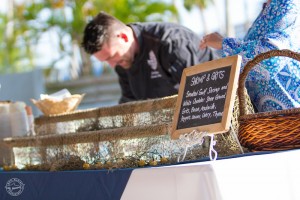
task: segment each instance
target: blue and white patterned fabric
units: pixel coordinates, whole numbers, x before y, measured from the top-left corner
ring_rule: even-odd
[[[238,54],[242,56],[242,70],[247,62],[251,60],[258,54],[274,49],[288,49],[300,53],[300,0],[272,0],[271,3],[264,8],[256,19],[246,35],[244,39],[226,38],[223,40],[222,51],[224,57]],[[300,107],[300,63],[293,59],[285,57],[274,57],[264,61],[254,67],[248,75],[246,82],[246,87],[251,98],[254,104],[260,112],[286,109],[291,108]]]

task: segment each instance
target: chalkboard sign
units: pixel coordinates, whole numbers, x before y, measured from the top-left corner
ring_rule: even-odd
[[[232,112],[237,88],[241,61],[241,56],[236,55],[204,63],[184,69],[181,80],[172,128],[172,138],[175,139],[184,133],[188,133],[194,130],[203,131],[211,133],[218,133],[227,132],[229,129]]]

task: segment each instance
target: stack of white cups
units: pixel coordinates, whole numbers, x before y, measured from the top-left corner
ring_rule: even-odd
[[[10,104],[8,103],[1,103],[0,106],[0,139],[2,138],[9,137],[11,136],[11,132],[10,115]]]
[[[1,138],[21,136],[32,135],[34,131],[34,118],[31,109],[31,107],[26,105],[24,102],[18,101],[20,102],[8,103],[1,103],[0,106],[0,130]]]
[[[34,118],[32,114],[31,107],[26,105],[24,102],[0,102],[0,166],[14,164],[17,158],[14,157],[15,150],[10,147],[3,142],[3,138],[13,137],[17,137],[30,136],[35,135],[34,128]]]
[[[24,136],[28,134],[29,132],[29,125],[28,118],[26,110],[26,104],[23,102],[16,102],[11,104],[10,105],[10,118],[11,130],[11,134],[13,137],[20,136]]]
[[[11,164],[12,160],[13,160],[12,155],[13,157],[12,150],[12,149],[3,142],[2,139],[7,137],[11,137],[11,130],[10,117],[9,110],[10,104],[8,103],[1,103],[0,106],[0,166],[2,166],[6,164]]]

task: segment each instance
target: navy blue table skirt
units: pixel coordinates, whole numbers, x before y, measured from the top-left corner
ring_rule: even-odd
[[[110,171],[104,170],[71,171],[57,172],[30,172],[26,171],[10,172],[0,172],[0,200],[56,200],[60,199],[67,200],[118,200],[120,199],[132,171],[131,169]]]

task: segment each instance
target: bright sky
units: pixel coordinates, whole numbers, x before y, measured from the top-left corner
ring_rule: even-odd
[[[230,19],[233,25],[243,24],[247,19],[251,22],[254,20],[259,13],[262,3],[266,0],[228,0],[229,4],[229,10],[231,11],[230,15]],[[225,28],[225,0],[215,0],[217,6],[208,6],[210,7],[204,11],[204,16],[207,21],[209,32],[220,31]],[[190,12],[184,9],[183,4],[183,0],[176,0],[176,4],[180,11],[182,20],[182,24],[186,26],[196,32],[202,35],[203,29],[201,20],[201,16],[198,9],[194,9]]]

